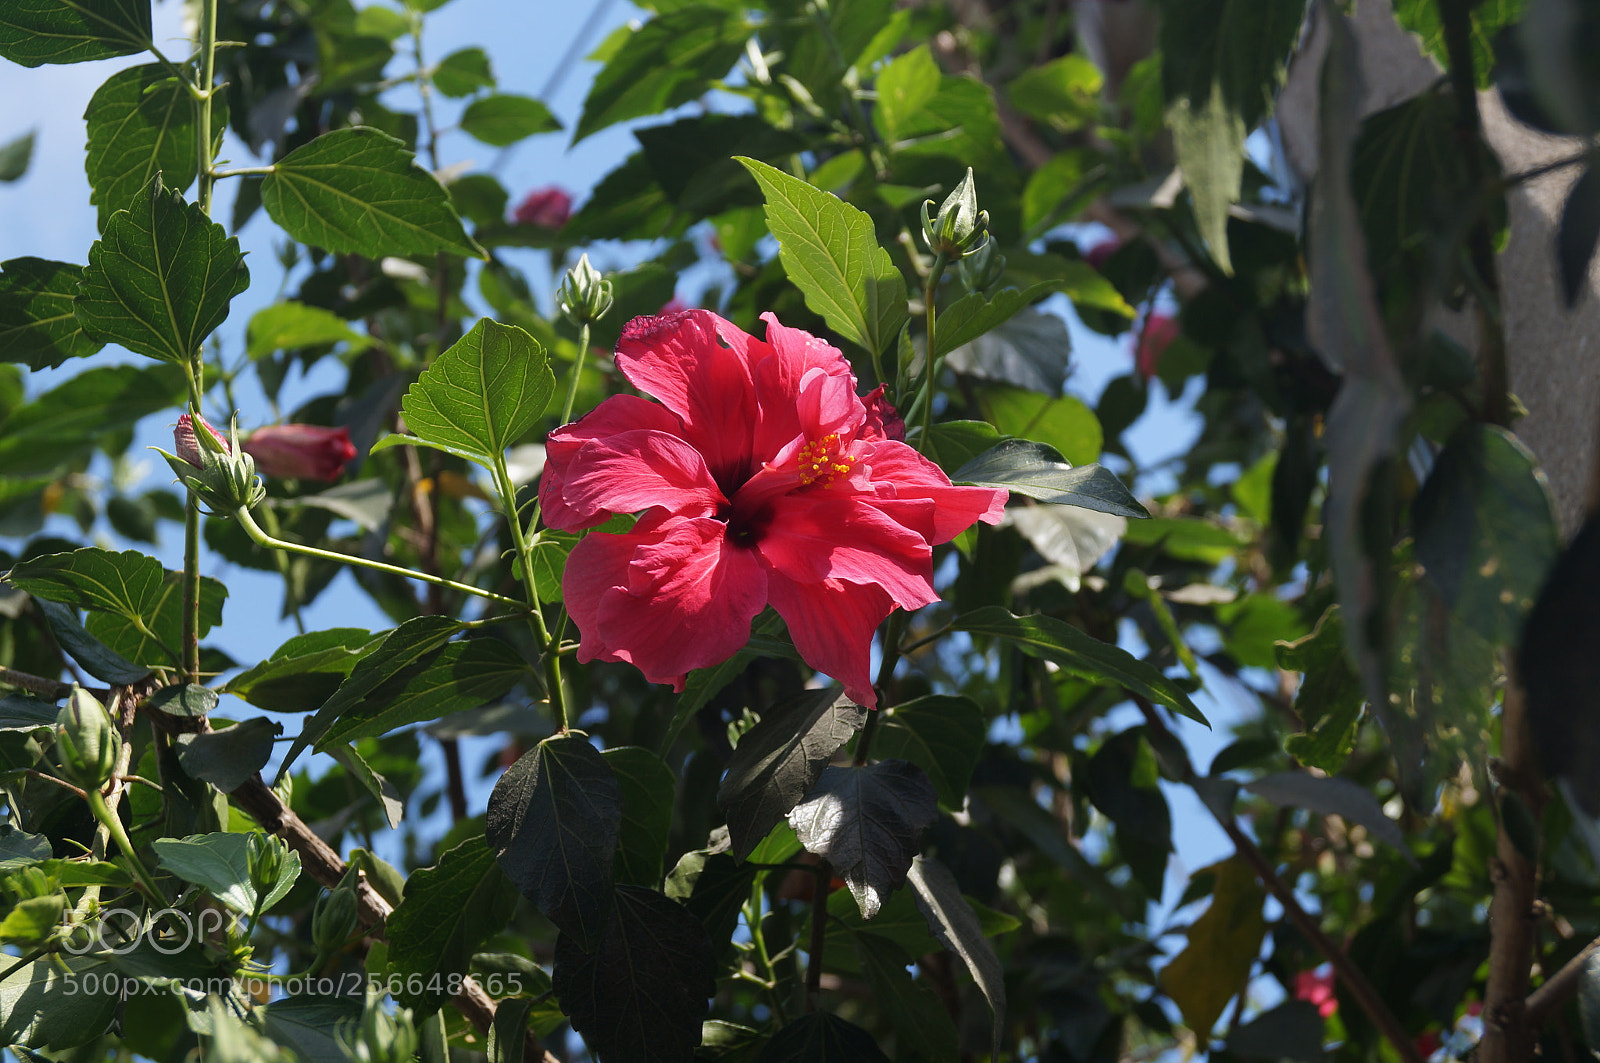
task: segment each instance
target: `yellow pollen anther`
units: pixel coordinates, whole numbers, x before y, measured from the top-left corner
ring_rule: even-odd
[[[802,486],[817,483],[827,487],[837,478],[848,476],[858,458],[838,453],[840,442],[838,434],[830,434],[820,439],[809,441],[802,446],[798,453],[798,475]]]

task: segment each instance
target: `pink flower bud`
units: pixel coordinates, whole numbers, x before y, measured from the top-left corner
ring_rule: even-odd
[[[1113,237],[1097,243],[1084,252],[1084,259],[1096,270],[1102,270],[1106,262],[1121,246],[1121,241]]]
[[[346,428],[299,424],[265,426],[252,433],[242,444],[242,448],[255,459],[258,471],[264,475],[277,478],[300,478],[331,481],[337,478],[356,453]]]
[[[885,439],[904,442],[905,436],[905,424],[902,417],[885,397],[885,385],[880,384],[872,391],[861,398],[866,411],[862,432],[864,438]]]
[[[571,216],[571,196],[560,187],[552,185],[531,192],[517,205],[513,213],[513,221],[520,225],[528,225],[547,230],[560,229]]]
[[[1178,321],[1169,315],[1152,313],[1146,319],[1139,335],[1135,350],[1135,361],[1138,372],[1147,380],[1156,375],[1160,358],[1169,345],[1178,338],[1181,330]]]
[[[185,412],[179,416],[174,433],[174,442],[177,456],[195,468],[204,468],[200,445],[191,415]],[[221,453],[232,453],[227,439],[201,416],[199,423],[215,442]]]

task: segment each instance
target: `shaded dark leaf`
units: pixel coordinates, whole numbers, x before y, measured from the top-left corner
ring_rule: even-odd
[[[962,806],[973,770],[982,754],[988,723],[981,707],[969,698],[932,695],[897,705],[883,722],[876,739],[875,752],[882,757],[903,759],[919,766],[934,784],[941,803],[956,810]]]
[[[58,367],[70,358],[88,356],[99,351],[104,344],[88,336],[80,326],[72,306],[83,271],[81,266],[24,256],[0,264],[0,361],[24,363],[34,370]]]
[[[9,0],[0,11],[0,56],[29,68],[47,64],[68,64],[132,54],[145,50],[151,43],[152,16],[150,0]]]
[[[274,739],[282,730],[282,726],[262,716],[209,734],[182,735],[178,737],[178,758],[183,769],[190,777],[214,784],[225,793],[233,791],[262,769],[271,757]]]
[[[1149,514],[1112,472],[1095,463],[1072,468],[1051,446],[1027,440],[1009,439],[1001,442],[969,461],[951,475],[952,481],[1005,489],[1054,504],[1072,505],[1125,517],[1148,518]]]
[[[1005,1024],[1006,998],[1003,968],[976,912],[961,893],[959,885],[950,870],[936,860],[919,854],[914,860],[908,878],[917,904],[927,920],[929,927],[945,947],[961,958],[989,1005],[992,1013],[991,1054],[998,1059]]]
[[[129,684],[138,682],[150,675],[150,669],[134,664],[112,651],[88,632],[78,620],[75,610],[66,605],[40,598],[34,601],[49,625],[58,644],[89,674],[110,684]]]
[[[779,1030],[768,1042],[757,1063],[890,1063],[869,1032],[856,1025],[829,1013],[820,1011],[805,1015]]]
[[[603,755],[617,779],[621,802],[621,820],[613,872],[617,882],[657,888],[661,884],[664,860],[669,842],[677,780],[672,771],[662,759],[646,749],[635,746],[624,746],[605,750]]]

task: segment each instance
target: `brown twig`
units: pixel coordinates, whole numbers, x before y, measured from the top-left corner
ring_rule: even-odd
[[[0,684],[9,685],[52,700],[64,697],[71,693],[72,685],[56,680],[29,674],[5,667],[0,667]]]

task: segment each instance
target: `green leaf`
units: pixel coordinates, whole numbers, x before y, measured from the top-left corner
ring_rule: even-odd
[[[1399,825],[1387,815],[1377,797],[1362,785],[1344,777],[1316,775],[1305,771],[1284,771],[1262,776],[1242,784],[1244,788],[1281,807],[1301,808],[1324,815],[1338,815],[1348,822],[1365,828],[1373,838],[1392,847],[1414,863],[1405,835]]]
[[[419,660],[421,671],[412,668],[390,679],[339,716],[315,742],[314,747],[319,753],[335,745],[385,734],[401,727],[476,708],[500,698],[530,671],[520,654],[508,644],[493,638],[478,638],[446,644],[436,653]]]
[[[608,126],[632,118],[661,113],[702,95],[715,79],[725,76],[740,56],[752,29],[739,12],[707,6],[688,6],[659,15],[625,36],[595,78],[588,94],[573,138],[575,143]]]
[[[1106,513],[1128,517],[1147,518],[1149,514],[1110,471],[1094,463],[1074,468],[1064,462],[1052,447],[1026,440],[1005,440],[967,463],[951,475],[953,481],[1005,489],[1053,504],[1073,505]]]
[[[80,326],[72,306],[83,271],[81,266],[24,256],[0,264],[0,360],[25,364],[35,370],[58,367],[70,358],[88,356],[99,351],[104,344],[88,336]]]
[[[181,660],[179,652],[183,632],[182,573],[165,571],[161,583],[152,597],[147,599],[138,618],[117,612],[91,612],[85,619],[85,630],[108,648],[125,659],[147,667],[177,667]],[[220,622],[227,593],[226,586],[214,578],[201,576],[200,582],[198,634],[202,637]]]
[[[329,699],[375,641],[371,633],[361,628],[337,628],[293,637],[282,645],[267,659],[231,679],[221,689],[259,708],[277,712],[301,712],[313,710]]]
[[[371,343],[370,338],[353,330],[345,320],[326,309],[298,302],[279,302],[263,308],[252,315],[246,330],[246,352],[253,360],[280,350],[294,350],[343,342],[349,344],[352,350],[363,349]]]
[[[58,954],[23,963],[7,961],[5,978],[0,979],[0,1042],[36,1048],[67,1049],[94,1041],[104,1033],[119,1009],[121,981],[107,962],[96,957],[62,956]]]
[[[1100,456],[1103,444],[1102,430],[1098,417],[1080,400],[1072,396],[1052,397],[1032,391],[1007,388],[985,392],[984,402],[995,426],[1003,434],[1043,443],[1059,452],[1069,464],[1081,466],[1092,463]]]
[[[933,858],[918,855],[907,877],[917,904],[926,918],[930,929],[946,948],[960,957],[991,1008],[993,1020],[991,1031],[991,1051],[993,1059],[999,1057],[1005,1022],[1006,998],[1003,969],[977,913],[961,892],[954,874],[943,864]]]
[[[696,219],[737,207],[761,205],[760,190],[751,186],[748,173],[733,157],[738,155],[777,160],[806,147],[808,142],[791,131],[779,130],[757,115],[702,114],[634,131],[649,167],[666,196],[681,211]]]
[[[995,98],[988,85],[970,76],[946,76],[941,79],[939,91],[908,116],[897,131],[902,139],[892,147],[897,158],[934,157],[970,166],[992,178],[1009,178],[1013,170],[1005,153]]]
[[[1040,615],[1016,617],[1000,606],[984,608],[956,619],[954,629],[1006,639],[1030,655],[1051,661],[1070,673],[1092,681],[1113,683],[1153,701],[1166,705],[1183,715],[1209,727],[1208,723],[1189,697],[1157,668],[1114,645],[1100,641],[1062,620]]]
[[[353,745],[328,749],[329,753],[374,799],[382,810],[390,829],[398,828],[404,814],[404,803],[394,785],[384,776],[374,771]]]
[[[133,54],[144,50],[151,45],[152,18],[150,0],[9,0],[0,11],[0,57],[30,68],[46,64],[68,64]]]
[[[348,1058],[343,1052],[339,1035],[340,1030],[357,1028],[362,1018],[361,998],[308,995],[277,999],[262,1007],[259,1012],[266,1033],[276,1045],[293,1050],[297,1058],[307,1063],[340,1063]],[[241,1052],[232,1059],[255,1060],[256,1056]]]
[[[962,807],[972,772],[983,753],[987,720],[981,707],[970,698],[944,695],[930,695],[896,706],[882,723],[873,751],[884,758],[901,758],[919,766],[934,783],[941,803],[956,810]]]
[[[1353,750],[1363,712],[1364,700],[1361,681],[1348,663],[1342,622],[1336,604],[1325,613],[1311,633],[1293,642],[1276,643],[1277,665],[1287,671],[1304,673],[1296,691],[1294,709],[1305,731],[1285,738],[1284,749],[1304,765],[1332,773],[1340,770]]]
[[[781,1029],[765,1045],[756,1063],[890,1063],[867,1030],[827,1012],[817,1011],[802,1016]]]
[[[929,1063],[954,1063],[958,1058],[959,1037],[949,1013],[927,983],[914,978],[906,969],[913,959],[898,946],[870,932],[856,935],[857,953],[874,1002],[889,1021],[895,1032],[898,1057],[925,1060]]]
[[[1104,77],[1099,67],[1084,54],[1074,53],[1028,69],[1007,85],[1006,94],[1014,107],[1031,117],[1047,123],[1059,132],[1074,132],[1096,122],[1100,116]]]
[[[219,900],[241,913],[248,915],[256,911],[266,912],[291,889],[300,872],[299,852],[290,851],[277,880],[264,896],[259,894],[251,881],[249,866],[250,833],[217,832],[180,838],[159,838],[151,843],[162,867],[185,881],[201,886]]]
[[[473,954],[508,923],[517,908],[518,891],[500,870],[483,836],[472,837],[444,853],[435,866],[414,871],[406,881],[404,899],[385,922],[388,951],[388,974],[400,991],[395,996],[400,1005],[430,1012],[441,1006],[451,995],[443,989],[453,977],[468,974]]]
[[[614,881],[655,888],[661,885],[664,861],[670,837],[677,778],[664,761],[649,750],[634,745],[606,749],[603,754],[618,782],[621,799],[621,821],[613,872]]]
[[[865,919],[871,919],[879,910],[884,898],[902,885],[920,845],[922,832],[938,818],[937,793],[926,775],[912,763],[900,760],[883,760],[869,766],[826,767],[806,797],[787,816],[805,850],[825,858],[845,880]]]
[[[831,758],[865,723],[866,709],[843,697],[836,687],[807,693],[764,712],[759,723],[741,737],[731,757],[717,795],[718,805],[726,814],[734,855],[746,859],[757,844],[779,823],[813,786]]]
[[[1237,111],[1228,107],[1221,93],[1212,91],[1201,106],[1186,98],[1178,100],[1168,111],[1167,122],[1187,189],[1193,202],[1196,224],[1218,266],[1228,275],[1233,271],[1227,237],[1227,223],[1230,206],[1239,201],[1244,167],[1244,142],[1247,130]]]
[[[873,111],[873,121],[884,141],[892,147],[903,135],[903,130],[910,126],[914,116],[932,100],[939,90],[943,75],[928,46],[920,45],[894,59],[879,72],[875,87],[879,104]]]
[[[1046,281],[1032,284],[1025,291],[1006,287],[990,296],[970,292],[938,314],[936,327],[936,354],[943,355],[978,338],[1001,324],[1059,287],[1055,282]]]
[[[664,754],[668,753],[685,725],[721,690],[748,667],[751,661],[759,657],[780,656],[773,647],[777,640],[772,637],[785,633],[784,621],[774,611],[768,610],[759,616],[753,625],[751,642],[725,661],[710,667],[691,671],[685,683],[685,689],[679,696],[671,718],[658,748]],[[784,641],[785,650],[781,655],[799,659],[791,644]],[[764,646],[757,640],[765,640]]]
[[[466,107],[461,120],[461,128],[476,139],[490,145],[504,147],[536,134],[558,131],[563,127],[543,102],[526,96],[507,94],[493,94],[475,99]]]
[[[1060,395],[1067,376],[1072,347],[1070,334],[1062,317],[1030,307],[1022,308],[963,346],[951,351],[946,364],[952,369],[972,376],[1018,386],[1052,396]]]
[[[549,738],[524,755],[500,777],[489,800],[486,825],[487,840],[506,876],[580,949],[589,952],[600,946],[613,912],[613,864],[622,815],[621,788],[608,762],[585,738],[570,735]]]
[[[53,701],[46,701],[19,694],[7,694],[0,698],[0,731],[33,731],[42,727],[54,728],[60,709]],[[18,832],[12,831],[0,837],[15,837]]]
[[[1179,1007],[1186,1025],[1202,1040],[1206,1042],[1229,1000],[1245,988],[1256,961],[1267,926],[1261,910],[1266,896],[1249,866],[1236,856],[1211,867],[1215,880],[1210,907],[1188,927],[1186,946],[1160,974],[1161,987]]]
[[[86,547],[70,552],[37,556],[16,565],[6,577],[14,586],[42,598],[68,605],[106,612],[142,623],[144,614],[159,600],[166,572],[159,561],[137,551],[114,552],[95,547]]]
[[[113,212],[128,207],[154,175],[160,172],[164,186],[175,193],[185,191],[197,175],[199,151],[195,125],[195,103],[187,88],[166,66],[147,64],[118,71],[97,89],[85,112],[88,139],[85,164],[91,188],[91,203],[98,207],[99,226],[103,231]],[[214,106],[212,137],[218,137],[227,125],[226,107]]]
[[[554,392],[554,378],[543,348],[522,329],[483,318],[465,336],[436,359],[433,365],[409,388],[402,403],[403,416],[410,431],[430,445],[453,448],[453,452],[472,455],[477,462],[493,469],[496,458],[539,420]]]
[[[625,884],[616,888],[616,903],[592,953],[583,951],[581,940],[564,933],[557,939],[553,984],[563,1010],[599,1060],[633,1063],[679,1063],[690,1059],[701,1035],[701,1021],[716,990],[715,966],[711,945],[697,918],[659,892]]]
[[[179,193],[166,191],[158,172],[139,191],[130,207],[116,211],[106,225],[104,236],[91,247],[75,304],[78,322],[90,336],[160,360],[184,365],[228,315],[230,299],[248,288],[249,276],[237,239],[228,237],[222,225],[211,222],[197,204],[186,204]]]
[[[454,98],[469,96],[481,89],[494,88],[495,82],[488,55],[482,48],[468,47],[451,53],[439,62],[433,73],[433,85],[443,95]]]
[[[925,456],[934,461],[948,475],[953,477],[963,467],[1001,442],[1003,436],[987,421],[958,420],[933,423],[930,427],[928,444],[923,450]],[[913,442],[920,437],[920,426],[913,428]]]
[[[338,253],[354,253],[373,258],[442,252],[486,258],[486,253],[466,233],[445,189],[430,173],[414,165],[413,156],[398,139],[370,127],[352,127],[323,134],[279,160],[261,187],[262,201],[270,217],[294,239]]]
[[[126,684],[139,682],[151,674],[150,669],[134,664],[117,654],[91,635],[79,621],[75,610],[63,604],[39,598],[36,603],[58,644],[91,675],[108,683]]]
[[[907,315],[905,282],[887,252],[877,244],[871,217],[834,196],[763,163],[741,156],[739,160],[759,182],[766,202],[766,221],[780,245],[780,258],[791,281],[801,290],[809,307],[822,316],[830,328],[876,356],[893,343]]]
[[[232,792],[262,769],[270,759],[275,739],[282,731],[282,726],[262,716],[211,733],[179,735],[178,740],[178,759],[186,775],[210,783],[226,793]]]
[[[15,903],[0,922],[0,943],[22,947],[23,951],[44,944],[61,922],[66,907],[66,895],[60,892],[42,896],[25,897]]]
[[[728,852],[713,852],[703,849],[684,854],[668,877],[665,886],[665,895],[682,904],[701,921],[719,957],[725,959],[732,950],[732,939],[739,921],[742,907],[749,899],[758,871],[752,862],[740,863]]]
[[[301,752],[320,737],[334,721],[379,689],[393,684],[404,685],[462,628],[459,622],[443,616],[425,615],[410,619],[388,633],[378,645],[362,657],[329,698],[305,724],[288,751],[276,777],[280,780]]]
[[[124,366],[99,366],[94,372],[78,374],[14,411],[0,422],[0,466],[10,478],[38,474],[53,475],[90,456],[100,442],[112,433],[127,431],[144,416],[168,409],[181,401],[184,393],[181,372],[173,365]]]
[[[51,857],[52,849],[49,839],[41,835],[29,834],[8,824],[6,831],[0,832],[0,871],[35,864]],[[53,726],[54,706],[50,706],[52,719],[47,722],[41,722],[40,726]],[[0,700],[0,713],[4,712],[4,704],[15,699],[8,697]]]
[[[35,132],[31,131],[0,146],[0,182],[15,182],[25,175],[31,162],[35,141]]]

